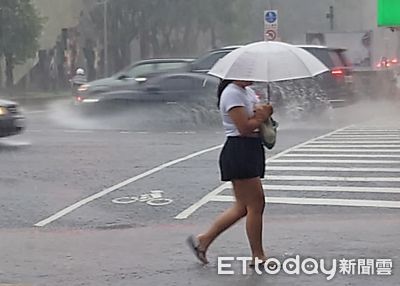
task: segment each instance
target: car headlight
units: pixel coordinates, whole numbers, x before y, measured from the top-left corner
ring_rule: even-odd
[[[86,84],[84,84],[78,87],[78,91],[83,92],[88,90],[90,86],[91,85]]]
[[[148,81],[147,80],[147,78],[145,77],[137,77],[135,78],[136,82],[141,83]]]
[[[8,113],[8,112],[7,108],[0,106],[0,116],[7,115]]]

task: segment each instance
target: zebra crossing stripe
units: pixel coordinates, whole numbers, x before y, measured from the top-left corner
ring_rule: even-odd
[[[320,186],[298,185],[279,185],[263,184],[263,189],[267,191],[302,191],[325,192],[351,192],[374,193],[400,193],[400,188],[378,187],[364,187],[342,186]]]
[[[265,169],[267,171],[309,171],[328,172],[332,172],[330,171],[337,172],[400,172],[400,168],[366,168],[344,167],[321,167],[299,166],[275,166],[267,165]]]
[[[314,149],[302,147],[302,148],[297,149],[292,151],[293,152],[334,152],[338,153],[342,152],[347,153],[375,153],[399,153],[400,149],[350,149],[332,148],[328,149],[318,148],[314,148]]]
[[[355,177],[333,176],[298,176],[294,175],[290,176],[281,176],[267,175],[266,178],[267,180],[282,181],[324,181],[347,182],[400,182],[400,177]]]
[[[369,158],[400,158],[400,155],[396,155],[392,154],[393,155],[378,154],[380,155],[374,154],[295,154],[289,153],[291,154],[286,154],[281,157],[342,157]],[[400,164],[400,160],[396,162]]]
[[[376,144],[356,144],[358,143],[344,145],[338,144],[334,144],[328,143],[330,144],[315,143],[311,143],[307,145],[302,147],[303,148],[399,148],[400,144],[380,144],[382,145]]]
[[[367,200],[341,199],[331,199],[309,198],[280,197],[266,197],[266,204],[283,204],[306,205],[312,205],[335,206],[371,207],[386,208],[400,208],[400,202],[398,201]],[[234,196],[220,195],[212,197],[212,201],[217,202],[234,202],[235,200]]]
[[[340,164],[400,164],[400,161],[386,160],[338,160],[330,159],[332,160],[326,159],[285,159],[279,160],[281,159],[277,159],[271,162],[272,163],[319,163]]]

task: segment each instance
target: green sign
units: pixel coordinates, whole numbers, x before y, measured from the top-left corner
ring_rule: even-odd
[[[400,26],[400,0],[378,0],[378,26],[385,27],[395,27]]]

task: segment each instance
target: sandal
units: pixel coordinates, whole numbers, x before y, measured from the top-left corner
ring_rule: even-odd
[[[208,264],[209,263],[206,257],[206,251],[200,249],[199,246],[199,242],[197,238],[192,235],[188,237],[186,241],[188,245],[193,252],[196,257],[204,264]]]

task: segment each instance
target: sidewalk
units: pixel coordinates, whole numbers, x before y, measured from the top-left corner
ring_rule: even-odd
[[[310,215],[286,216],[266,214],[264,242],[270,257],[275,257],[283,262],[284,256],[289,257],[299,254],[303,258],[327,259],[327,270],[331,268],[331,259],[388,258],[393,260],[393,276],[343,275],[338,272],[331,281],[326,281],[326,274],[308,275],[287,275],[282,272],[278,275],[259,275],[249,270],[249,274],[217,275],[217,256],[248,256],[248,247],[243,222],[224,233],[209,250],[208,257],[211,263],[204,267],[198,263],[186,245],[185,240],[188,235],[205,230],[209,222],[203,222],[196,226],[187,221],[175,221],[171,224],[134,228],[127,226],[115,226],[108,229],[89,229],[83,230],[61,229],[31,229],[1,230],[0,243],[2,258],[0,264],[0,283],[43,286],[104,285],[128,285],[143,286],[153,285],[180,286],[193,285],[197,286],[220,285],[349,285],[399,285],[400,279],[398,268],[400,257],[398,242],[400,235],[400,221],[397,215],[390,214],[368,215],[344,215],[340,214],[321,216]],[[239,272],[240,267],[233,266]]]

